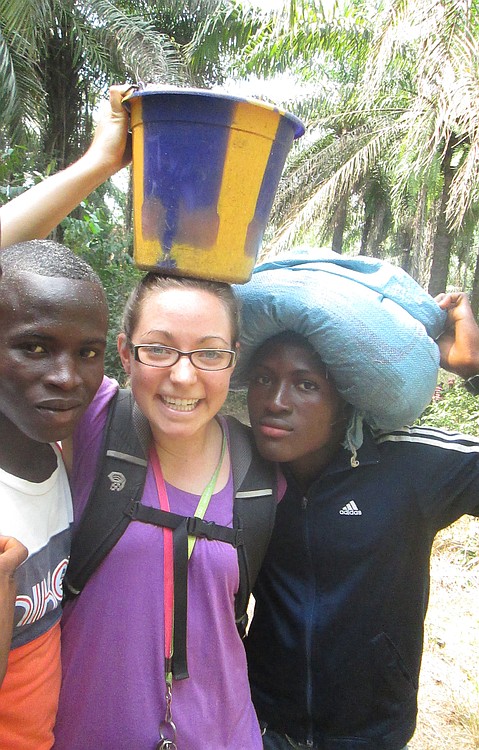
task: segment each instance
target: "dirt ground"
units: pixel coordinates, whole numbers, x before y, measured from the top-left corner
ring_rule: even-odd
[[[419,718],[416,732],[409,746],[412,750],[477,750],[479,746],[479,519],[464,518],[440,534],[436,540],[431,566],[431,597],[426,623],[426,640],[421,677],[419,699]]]

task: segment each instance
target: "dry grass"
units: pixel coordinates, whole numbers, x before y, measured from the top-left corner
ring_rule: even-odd
[[[435,542],[431,565],[431,597],[426,623],[426,638],[419,697],[419,714],[417,730],[410,744],[411,750],[479,750],[479,519],[465,517],[439,534]]]

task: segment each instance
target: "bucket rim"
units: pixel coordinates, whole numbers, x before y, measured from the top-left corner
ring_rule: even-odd
[[[134,99],[146,96],[150,96],[167,95],[193,97],[198,96],[215,99],[220,99],[237,102],[252,104],[272,112],[277,112],[287,119],[293,125],[294,133],[294,140],[305,134],[305,127],[302,121],[295,115],[274,104],[252,97],[245,97],[221,91],[216,91],[209,89],[186,87],[175,87],[166,85],[151,87],[148,84],[148,88],[144,88],[133,86],[122,99],[123,105],[129,110],[129,102]]]

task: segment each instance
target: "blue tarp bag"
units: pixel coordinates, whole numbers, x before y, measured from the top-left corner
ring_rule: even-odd
[[[233,383],[246,384],[248,363],[255,350],[267,339],[285,330],[291,330],[303,335],[311,342],[330,372],[342,397],[356,408],[356,422],[364,419],[371,427],[381,430],[393,430],[415,421],[429,403],[436,385],[439,363],[439,350],[435,340],[443,331],[446,315],[432,298],[402,269],[374,258],[359,256],[342,256],[327,249],[296,248],[287,255],[257,266],[249,283],[233,287],[242,304],[242,328],[240,356]],[[358,447],[362,441],[362,432],[351,441]]]

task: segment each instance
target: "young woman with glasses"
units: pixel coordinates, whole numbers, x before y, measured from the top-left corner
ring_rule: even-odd
[[[187,646],[188,679],[175,679],[171,674],[172,610],[169,574],[171,537],[163,528],[132,521],[122,537],[97,569],[78,598],[65,606],[63,625],[63,683],[56,732],[56,750],[154,750],[158,748],[185,750],[261,750],[262,739],[250,695],[244,649],[235,624],[234,596],[238,586],[237,550],[223,542],[198,538],[188,563]],[[238,334],[238,310],[232,291],[227,284],[148,274],[133,292],[125,310],[123,329],[118,338],[118,350],[137,405],[148,421],[152,436],[142,504],[168,509],[183,516],[193,516],[201,504],[205,520],[232,527],[233,501],[231,466],[226,422],[217,416],[225,400],[236,358]],[[118,386],[107,377],[75,435],[71,478],[76,520],[80,518],[90,493],[110,402]]]

